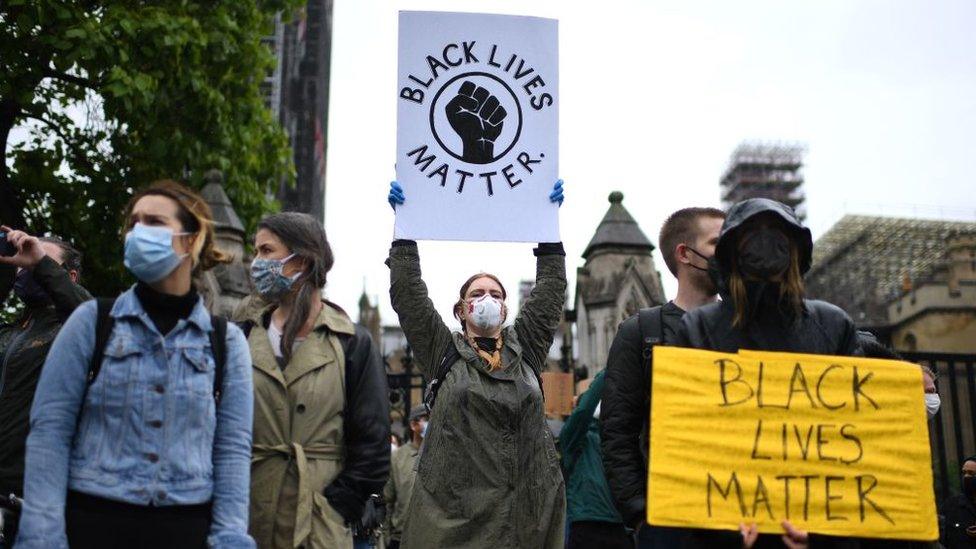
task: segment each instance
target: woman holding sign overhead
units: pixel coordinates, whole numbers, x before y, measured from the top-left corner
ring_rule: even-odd
[[[565,512],[565,489],[553,441],[545,420],[540,374],[562,314],[566,285],[564,252],[561,242],[540,244],[534,251],[537,258],[537,279],[531,295],[512,324],[507,326],[506,290],[495,276],[483,272],[470,277],[461,287],[454,311],[463,331],[452,333],[438,314],[422,279],[417,245],[414,241],[398,240],[393,243],[387,263],[391,272],[391,299],[407,339],[427,380],[432,380],[426,400],[431,409],[428,432],[419,458],[417,478],[407,513],[402,542],[404,549],[422,549],[438,547],[559,548],[563,546]],[[394,208],[405,200],[402,191],[395,182],[389,198]],[[562,204],[561,181],[550,196],[550,201]]]
[[[709,272],[719,287],[723,300],[685,314],[674,345],[725,352],[736,352],[741,349],[835,355],[851,355],[859,353],[854,323],[842,309],[825,302],[804,299],[802,276],[810,268],[813,245],[810,230],[803,226],[792,208],[773,200],[758,198],[739,202],[731,207],[721,230],[714,257],[709,261]],[[744,539],[748,548],[758,541],[755,529],[743,528],[742,533],[714,531],[690,533],[687,545],[695,547],[741,547]],[[859,546],[847,539],[809,536],[785,522],[782,542],[789,548]],[[779,545],[773,536],[761,535],[756,546]]]

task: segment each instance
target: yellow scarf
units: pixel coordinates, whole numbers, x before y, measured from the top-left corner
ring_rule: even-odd
[[[495,338],[496,344],[494,351],[491,353],[486,352],[480,347],[472,336],[466,334],[466,338],[469,344],[476,352],[487,364],[489,367],[489,373],[502,368],[501,359],[501,350],[503,346],[503,341],[501,335]]]

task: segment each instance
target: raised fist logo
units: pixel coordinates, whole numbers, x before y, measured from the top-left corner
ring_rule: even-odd
[[[450,100],[445,108],[448,120],[452,128],[461,138],[463,145],[462,161],[475,164],[487,164],[494,160],[494,143],[502,131],[503,122],[507,115],[506,110],[500,104],[497,98],[486,89],[466,80],[462,83],[457,96]]]

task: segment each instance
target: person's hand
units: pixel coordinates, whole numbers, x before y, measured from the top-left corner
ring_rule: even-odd
[[[797,529],[788,521],[784,520],[782,525],[786,533],[782,537],[782,541],[788,549],[808,549],[809,545],[809,537],[807,532]]]
[[[0,230],[6,233],[6,240],[18,251],[12,256],[8,257],[0,256],[0,264],[4,264],[26,269],[31,269],[35,266],[47,255],[41,245],[41,241],[36,237],[32,236],[25,232],[11,229],[10,227],[4,225],[0,225]]]
[[[740,523],[740,530],[743,540],[742,545],[743,549],[751,549],[757,540],[759,535],[758,526],[754,523],[748,526],[743,523]]]
[[[564,201],[563,186],[563,180],[559,179],[561,180],[557,180],[549,197],[550,203],[558,203],[560,207]]]
[[[402,205],[405,201],[405,196],[402,187],[395,181],[390,182],[390,191],[388,197],[388,202],[395,211],[397,205]]]

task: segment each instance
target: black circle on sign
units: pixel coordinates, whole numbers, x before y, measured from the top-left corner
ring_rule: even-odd
[[[492,158],[492,162],[504,156],[512,149],[519,139],[522,127],[522,110],[518,98],[512,89],[503,81],[497,77],[489,73],[481,72],[470,72],[458,75],[446,82],[435,95],[431,103],[430,113],[429,117],[432,133],[441,148],[453,157],[463,161],[463,158],[448,148],[440,138],[437,132],[434,121],[435,109],[438,100],[443,91],[456,81],[462,78],[472,76],[481,76],[489,78],[501,84],[511,95],[516,105],[518,117],[518,123],[515,135],[510,145],[502,152]]]

